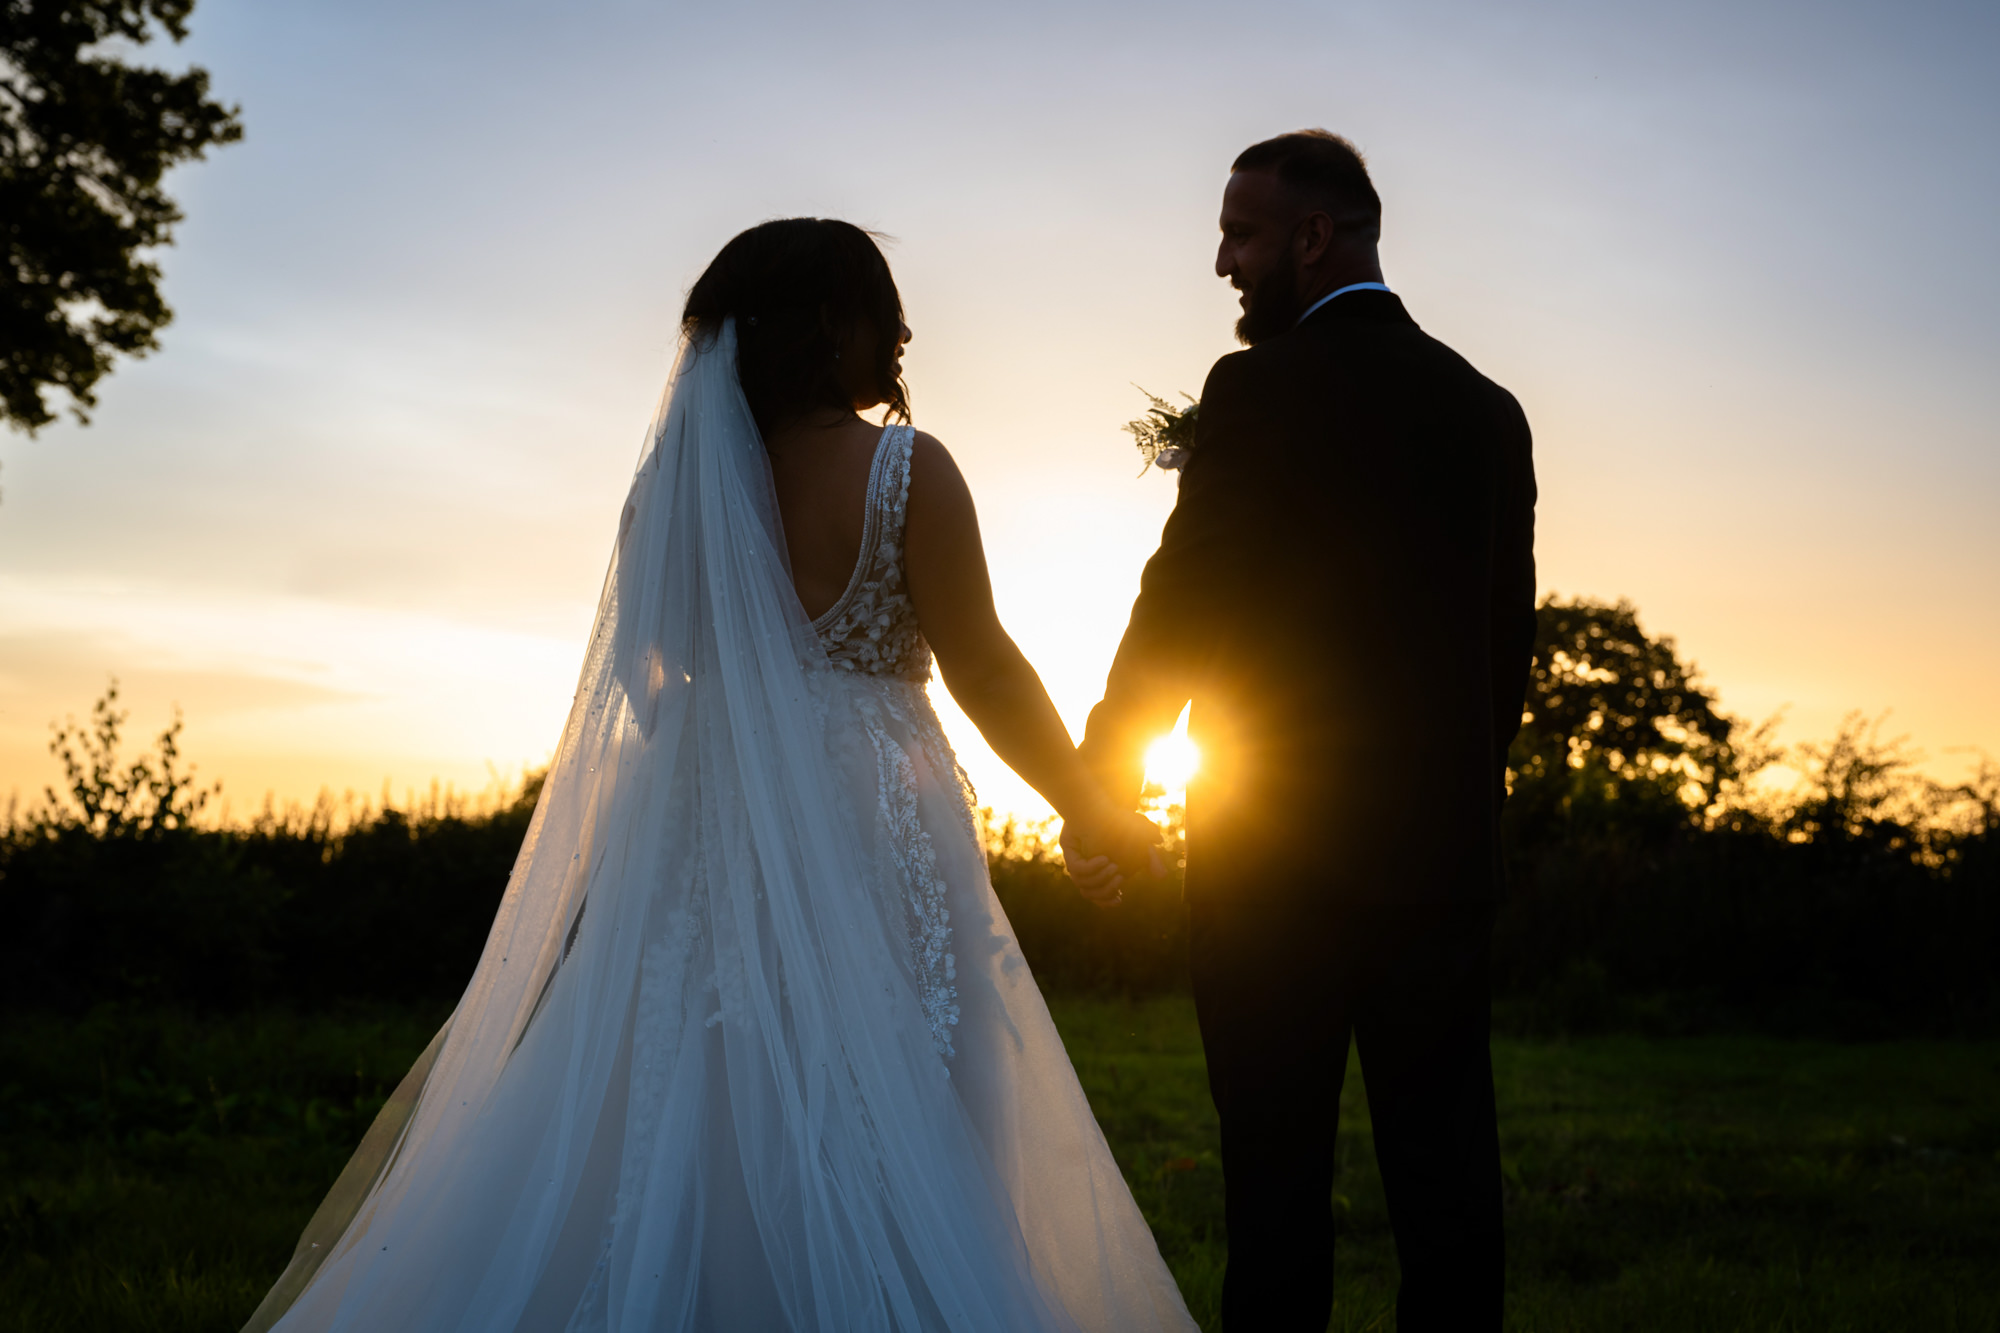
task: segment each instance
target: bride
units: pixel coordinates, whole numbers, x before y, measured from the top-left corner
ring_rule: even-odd
[[[1038,677],[996,620],[970,493],[942,445],[904,424],[868,425],[863,408],[906,422],[901,302],[885,261],[867,233],[837,220],[789,219],[759,225],[729,241],[688,295],[681,355],[630,488],[573,709],[480,963],[459,1005],[369,1131],[246,1330],[522,1330],[1186,1330],[1194,1327],[1097,1126],[987,878],[966,783],[924,691],[934,655],[954,696],[995,749],[1116,865],[1144,864],[1152,826],[1109,801],[1083,769]]]

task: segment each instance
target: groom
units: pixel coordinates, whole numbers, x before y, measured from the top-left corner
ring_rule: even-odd
[[[1534,628],[1533,481],[1529,429],[1516,400],[1419,328],[1383,281],[1376,254],[1381,205],[1360,154],[1343,138],[1311,129],[1258,143],[1237,157],[1224,193],[1216,271],[1241,292],[1240,351],[1216,363],[1203,390],[1196,446],[1081,750],[1113,795],[1141,791],[1144,747],[1188,702],[1203,769],[1188,793],[1186,882],[1193,988],[1221,1130],[1229,1250],[1222,1319],[1231,1333],[1326,1329],[1332,1301],[1334,1139],[1350,1036],[1358,1045],[1402,1274],[1397,1323],[1402,1331],[1499,1329],[1504,1275],[1500,1175],[1489,1045],[1489,958],[1506,749],[1520,722]],[[1066,844],[1080,886],[1097,897],[1118,868],[1086,861]]]

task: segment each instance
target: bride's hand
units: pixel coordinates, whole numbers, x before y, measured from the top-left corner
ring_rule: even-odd
[[[1070,821],[1064,821],[1059,836],[1059,844],[1063,857],[1065,871],[1085,899],[1103,907],[1114,906],[1122,900],[1122,885],[1125,878],[1108,856],[1089,856],[1083,851],[1076,827]]]
[[[1159,831],[1152,822],[1136,812],[1110,810],[1085,824],[1075,820],[1065,820],[1058,841],[1064,857],[1065,869],[1083,897],[1100,906],[1113,906],[1122,901],[1122,885],[1129,879],[1165,877],[1165,865],[1159,849]]]

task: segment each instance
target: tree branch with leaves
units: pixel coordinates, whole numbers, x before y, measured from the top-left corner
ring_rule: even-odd
[[[159,290],[160,268],[144,252],[170,243],[183,214],[161,186],[166,170],[243,136],[239,110],[209,99],[209,74],[198,66],[180,73],[140,66],[97,49],[108,42],[141,47],[163,30],[175,43],[184,39],[195,0],[0,0],[0,232],[8,260],[0,269],[0,413],[10,427],[30,434],[55,420],[50,394],[65,395],[76,419],[87,423],[99,383],[119,355],[142,356],[159,347],[158,333],[173,317]]]

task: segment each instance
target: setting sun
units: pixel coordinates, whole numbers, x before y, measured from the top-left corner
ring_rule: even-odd
[[[1146,756],[1146,781],[1164,788],[1170,795],[1182,792],[1199,765],[1199,752],[1188,736],[1189,709],[1184,707],[1172,732],[1154,742],[1148,749]]]

